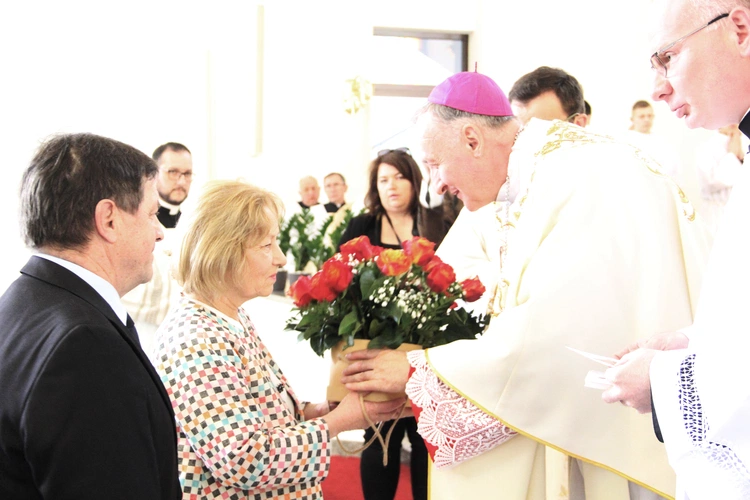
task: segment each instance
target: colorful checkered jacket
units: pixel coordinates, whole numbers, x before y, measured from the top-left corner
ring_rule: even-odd
[[[178,459],[184,499],[220,498],[225,499],[322,499],[320,483],[327,475],[330,462],[329,428],[321,419],[303,421],[298,401],[282,372],[256,334],[252,323],[243,309],[239,310],[239,322],[203,304],[183,297],[177,306],[167,317],[157,333],[157,369],[172,401],[179,434]],[[295,407],[292,411],[285,402],[284,391],[290,396]]]

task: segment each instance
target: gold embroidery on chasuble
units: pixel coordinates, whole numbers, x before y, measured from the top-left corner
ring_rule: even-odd
[[[556,120],[547,131],[547,141],[534,155],[534,161],[526,190],[506,211],[501,208],[496,211],[497,230],[503,233],[500,263],[500,275],[487,308],[487,313],[494,317],[500,315],[504,309],[510,284],[504,273],[503,265],[509,249],[511,235],[514,231],[521,217],[523,208],[534,181],[538,161],[551,153],[564,148],[571,148],[594,144],[613,144],[618,142],[612,137],[591,132],[572,124]],[[682,204],[682,211],[687,220],[691,222],[695,220],[695,210],[682,189],[669,177],[662,172],[659,163],[635,146],[628,145],[632,150],[633,154],[639,162],[654,174],[664,177],[672,183]]]

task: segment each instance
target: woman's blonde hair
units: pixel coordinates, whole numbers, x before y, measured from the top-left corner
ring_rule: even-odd
[[[246,264],[245,251],[262,240],[273,228],[278,226],[283,216],[283,205],[278,196],[268,191],[241,181],[215,181],[208,184],[200,197],[194,212],[182,229],[184,234],[175,278],[183,287],[185,293],[198,294],[209,301],[229,289],[237,286],[244,273]]]

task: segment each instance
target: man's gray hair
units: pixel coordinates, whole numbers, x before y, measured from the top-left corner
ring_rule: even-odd
[[[686,10],[682,13],[688,18],[694,18],[700,20],[699,22],[707,22],[712,18],[724,13],[730,12],[733,8],[738,6],[750,9],[750,0],[689,0],[685,2]],[[707,29],[717,29],[717,25],[712,25]]]
[[[471,113],[442,105],[429,102],[419,110],[415,116],[415,120],[425,114],[430,113],[439,120],[446,123],[458,120],[465,119],[471,120],[475,122],[490,128],[500,128],[509,122],[515,120],[515,116],[491,116]]]

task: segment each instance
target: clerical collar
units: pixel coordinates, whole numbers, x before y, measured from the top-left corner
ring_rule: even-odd
[[[160,206],[168,210],[170,215],[174,216],[178,214],[180,211],[180,206],[171,204],[165,201],[159,197],[158,201],[159,201]]]
[[[750,138],[750,110],[747,111],[739,125],[740,130],[746,137]]]

